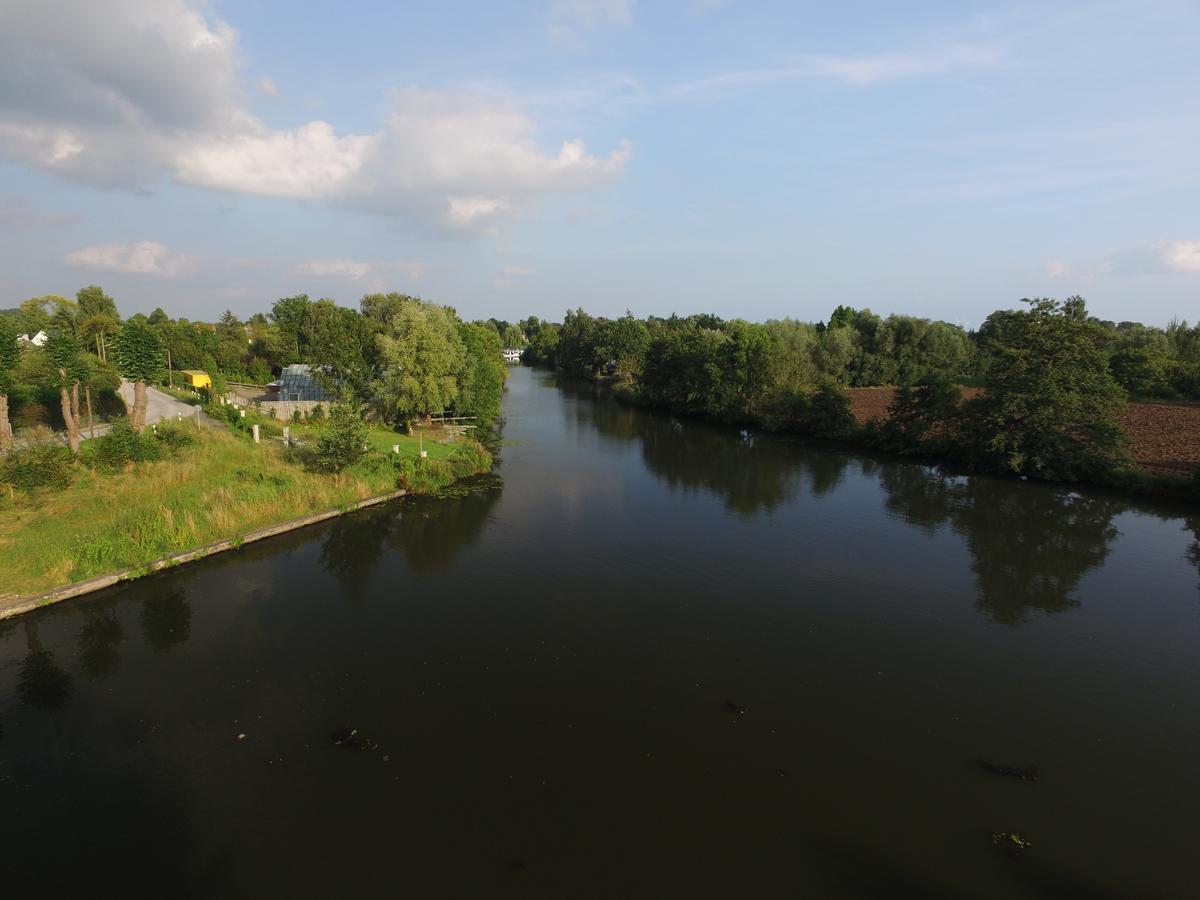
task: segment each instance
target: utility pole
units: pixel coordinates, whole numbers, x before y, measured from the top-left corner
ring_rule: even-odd
[[[173,376],[172,363],[171,352],[168,347],[166,351],[168,360],[169,386],[173,388]]]

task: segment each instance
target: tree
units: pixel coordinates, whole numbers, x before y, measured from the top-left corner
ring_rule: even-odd
[[[458,379],[465,365],[465,350],[457,329],[457,317],[451,309],[416,300],[409,299],[398,305],[388,321],[384,331],[376,337],[382,372],[376,387],[389,412],[407,421],[416,416],[428,417],[454,406],[458,395]]]
[[[508,370],[503,360],[501,342],[498,334],[486,322],[459,323],[459,335],[465,350],[464,368],[459,380],[459,392],[455,405],[456,413],[476,415],[481,425],[490,425],[500,416],[502,393]]]
[[[120,317],[114,300],[97,285],[91,285],[79,290],[76,295],[76,304],[75,317],[80,321],[98,315],[106,317],[118,322]]]
[[[13,387],[13,373],[17,364],[19,353],[17,342],[19,329],[19,324],[16,319],[5,316],[0,318],[0,452],[5,452],[13,446],[13,434],[9,419],[8,396]]]
[[[28,299],[21,303],[19,309],[25,333],[32,336],[41,331],[49,330],[52,315],[59,310],[70,310],[74,308],[73,302],[63,297],[56,295],[45,295]]]
[[[114,317],[103,313],[98,313],[77,319],[76,331],[80,338],[94,344],[96,356],[103,361],[107,361],[107,347],[110,337],[116,334],[120,327],[118,320]]]
[[[374,341],[367,321],[353,309],[339,306],[329,299],[322,299],[307,306],[302,330],[302,345],[305,349],[305,360],[312,363],[317,376],[328,390],[335,393],[348,389],[356,399],[369,400],[375,369],[375,350]]]
[[[1074,297],[1063,303],[1043,298],[1028,300],[1029,311],[994,314],[981,330],[989,360],[984,395],[968,403],[966,413],[970,436],[969,453],[975,461],[999,470],[1045,478],[1070,480],[1100,474],[1125,461],[1123,446],[1125,438],[1113,416],[1125,399],[1124,392],[1110,373],[1101,324],[1086,318],[1082,298]]]
[[[144,429],[148,399],[147,382],[161,380],[164,367],[164,350],[155,330],[143,321],[129,320],[117,335],[115,348],[118,366],[121,375],[134,383],[134,405],[130,413],[130,424],[137,431]]]
[[[70,323],[57,316],[51,324],[45,351],[53,363],[54,385],[59,392],[62,413],[68,436],[68,444],[72,453],[78,453],[80,442],[79,407],[79,384],[85,373],[81,358],[82,351],[73,330],[68,327]]]
[[[363,456],[365,451],[364,447],[367,437],[367,429],[357,409],[348,403],[334,405],[331,411],[329,425],[323,429],[318,439],[315,454],[317,465],[326,471],[339,472],[359,461]]]
[[[161,307],[156,307],[148,317],[148,323],[152,325],[160,325],[169,322],[169,318],[165,312]]]
[[[519,349],[525,347],[527,342],[524,334],[519,326],[514,324],[510,324],[506,326],[502,335],[502,340],[505,348],[514,348]]]

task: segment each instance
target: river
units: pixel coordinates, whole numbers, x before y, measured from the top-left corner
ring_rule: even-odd
[[[1200,762],[1200,511],[1097,492],[942,473],[931,467],[815,444],[736,432],[618,405],[586,386],[558,386],[550,373],[515,368],[509,381],[501,468],[452,499],[400,501],[0,624],[0,885],[12,897],[114,888],[127,896],[1048,898],[1194,897]],[[1032,845],[1013,859],[991,836],[1014,832]],[[991,772],[979,763],[1037,770],[1037,781]]]

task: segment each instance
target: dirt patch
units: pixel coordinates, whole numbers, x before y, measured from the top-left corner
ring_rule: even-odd
[[[1130,451],[1138,468],[1151,474],[1188,476],[1200,470],[1200,404],[1178,404],[1133,402],[1117,415],[1118,422],[1131,435]],[[875,419],[884,419],[894,395],[893,387],[849,389],[852,412],[860,424]],[[963,388],[963,396],[968,399],[982,392],[977,388]]]

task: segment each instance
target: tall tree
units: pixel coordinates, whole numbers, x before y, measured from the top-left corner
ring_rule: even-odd
[[[67,431],[69,448],[77,454],[80,444],[79,397],[80,382],[85,376],[85,369],[80,358],[82,353],[80,345],[68,322],[57,316],[51,324],[45,348],[53,364],[55,375],[55,385],[59,391],[62,414]]]
[[[20,325],[16,319],[5,316],[0,318],[0,452],[5,452],[13,446],[13,432],[9,421],[8,394],[12,389],[13,371],[17,365],[18,353],[17,339]]]
[[[115,302],[100,286],[91,285],[79,290],[76,295],[76,301],[77,307],[75,311],[76,318],[81,321],[92,316],[102,315],[118,322],[120,317]]]
[[[130,426],[139,431],[145,428],[146,410],[148,402],[147,383],[161,378],[164,367],[164,349],[154,329],[144,321],[132,319],[120,330],[115,343],[116,359],[121,375],[134,383],[134,405],[130,413]]]
[[[465,365],[465,351],[457,329],[457,318],[452,309],[416,300],[409,299],[397,305],[384,331],[376,337],[382,372],[377,387],[389,411],[407,421],[417,416],[428,417],[454,406],[458,395],[458,379]]]
[[[490,425],[499,417],[503,390],[508,370],[503,360],[501,342],[498,333],[485,322],[459,323],[459,334],[465,350],[464,368],[459,380],[459,391],[455,406],[456,412],[477,416],[481,425]]]
[[[1029,300],[1029,311],[993,314],[980,333],[986,336],[986,352],[989,358],[985,394],[969,403],[966,409],[975,459],[1002,470],[1052,479],[1075,479],[1099,473],[1124,461],[1124,435],[1113,418],[1126,396],[1111,374],[1100,323],[1087,319],[1082,298],[1073,297],[1064,302],[1041,298]]]

